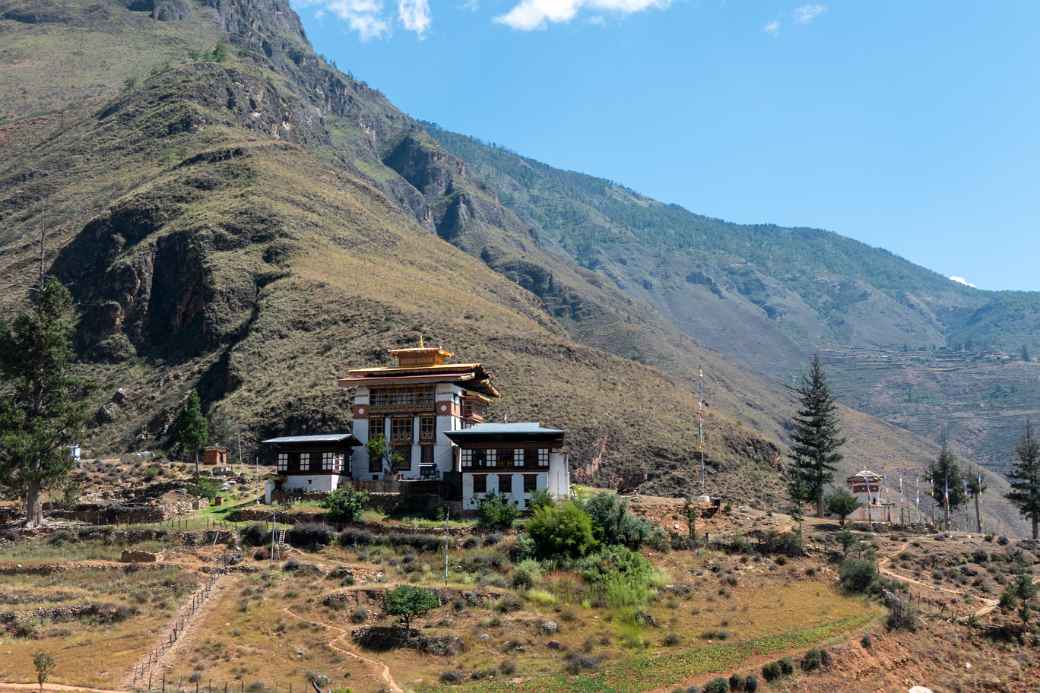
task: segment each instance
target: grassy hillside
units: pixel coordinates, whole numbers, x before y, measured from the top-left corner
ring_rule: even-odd
[[[0,101],[8,109],[0,128],[0,301],[7,310],[21,304],[38,271],[42,236],[44,264],[70,285],[83,312],[77,341],[86,369],[99,385],[89,448],[147,448],[164,443],[175,411],[190,389],[199,387],[209,414],[242,429],[247,442],[269,433],[340,428],[349,417],[348,398],[333,381],[348,368],[382,361],[388,347],[414,343],[420,335],[491,366],[505,395],[498,413],[566,426],[576,475],[594,474],[586,465],[602,454],[597,481],[674,495],[693,487],[695,377],[702,365],[707,376],[709,490],[756,502],[774,501],[782,493],[783,422],[791,407],[787,392],[697,343],[670,321],[659,303],[620,285],[592,263],[562,251],[562,242],[500,202],[494,179],[451,154],[374,89],[327,66],[310,48],[295,15],[281,0],[134,3],[18,1],[0,8],[1,64],[22,77],[0,82]],[[850,411],[847,468],[888,467],[897,460],[918,469],[935,453],[929,443]],[[70,84],[92,84],[90,92],[56,89],[42,76],[59,71]],[[737,311],[718,313],[720,325],[741,322]],[[1006,514],[994,507],[994,521],[1009,527]],[[111,56],[112,70],[97,69],[101,56]]]

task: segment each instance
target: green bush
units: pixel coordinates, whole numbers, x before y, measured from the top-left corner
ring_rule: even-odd
[[[198,478],[196,482],[187,488],[188,493],[197,497],[213,500],[216,496],[220,495],[220,483],[214,479]]]
[[[713,680],[706,684],[703,690],[703,693],[728,693],[729,689],[729,685],[726,679],[720,677]]]
[[[794,665],[792,660],[788,657],[783,657],[779,662],[780,667],[783,675],[791,675],[794,671]]]
[[[840,564],[839,573],[841,586],[848,593],[865,593],[873,586],[878,576],[878,572],[876,564],[873,560],[856,558],[847,558]]]
[[[732,674],[729,678],[729,690],[734,691],[739,691],[743,690],[744,682],[744,678],[737,674]]]
[[[549,493],[547,489],[537,489],[532,495],[530,500],[528,502],[528,507],[533,511],[541,507],[550,506],[554,504],[553,498]]]
[[[366,493],[345,486],[341,486],[321,500],[321,505],[326,511],[328,519],[333,522],[340,523],[357,522],[368,503],[368,497]]]
[[[527,524],[527,532],[533,541],[536,554],[542,558],[579,558],[588,554],[595,544],[591,519],[582,507],[574,501],[567,501],[556,505],[539,507]]]
[[[600,543],[610,545],[623,545],[633,549],[638,549],[645,544],[660,549],[667,546],[667,539],[661,528],[640,517],[635,516],[628,512],[627,502],[615,494],[600,493],[593,496],[584,503],[584,507],[592,522],[594,538]]]
[[[803,671],[810,672],[830,665],[831,661],[831,656],[826,650],[813,648],[807,651],[800,662],[800,666]]]
[[[487,529],[508,529],[512,527],[519,514],[519,510],[514,503],[502,496],[492,493],[483,498],[480,502],[477,511],[479,527]]]
[[[248,546],[264,546],[270,542],[271,538],[271,533],[264,524],[258,523],[254,523],[241,530],[241,541]]]
[[[748,675],[744,680],[744,690],[750,693],[756,693],[758,686],[758,682],[757,678],[753,675]]]
[[[512,575],[512,584],[515,589],[521,589],[528,590],[535,586],[542,578],[542,572],[540,564],[535,560],[527,559],[520,562],[514,569]]]
[[[302,523],[292,527],[287,531],[286,540],[291,546],[311,550],[317,550],[331,543],[333,538],[333,533],[328,527],[315,523]]]
[[[599,602],[611,608],[639,607],[646,603],[653,594],[654,582],[657,575],[651,563],[639,553],[623,546],[608,546],[599,552],[583,559],[577,563],[576,569],[591,586]]]
[[[782,675],[782,671],[779,662],[770,662],[763,666],[761,672],[763,677],[768,683],[779,679]]]

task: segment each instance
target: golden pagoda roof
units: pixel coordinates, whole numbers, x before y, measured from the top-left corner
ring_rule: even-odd
[[[499,393],[491,383],[491,376],[479,362],[465,363],[445,363],[454,354],[440,347],[426,347],[420,339],[420,346],[388,350],[389,354],[397,359],[397,365],[351,369],[346,376],[338,379],[337,384],[341,387],[372,386],[383,386],[415,384],[455,383],[474,393],[490,397],[500,397]]]

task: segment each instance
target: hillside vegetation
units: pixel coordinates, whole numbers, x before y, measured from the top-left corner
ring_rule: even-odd
[[[707,376],[709,491],[766,504],[782,495],[783,422],[792,407],[788,392],[709,348],[718,342],[656,297],[661,280],[636,274],[658,251],[625,252],[605,236],[572,234],[556,191],[539,205],[519,205],[497,172],[394,108],[379,92],[331,67],[312,50],[295,15],[283,0],[147,0],[143,2],[15,0],[0,8],[0,105],[0,302],[6,310],[21,304],[42,263],[70,286],[82,312],[77,344],[87,372],[99,385],[93,406],[99,407],[87,445],[97,450],[148,448],[166,443],[173,413],[191,388],[200,389],[207,411],[241,426],[247,443],[270,433],[341,429],[349,419],[349,401],[333,382],[347,368],[383,362],[386,348],[414,343],[420,335],[491,367],[505,396],[496,413],[566,426],[575,473],[612,485],[678,494],[694,488],[696,372],[703,365]],[[748,352],[777,353],[772,342],[787,344],[791,364],[800,351],[793,338],[753,327],[758,304],[722,299],[732,291],[705,271],[702,281],[685,268],[676,304],[713,328],[751,330],[742,343]],[[936,453],[930,443],[849,410],[846,468],[919,469]],[[680,220],[692,216],[611,185],[600,197],[637,218],[639,208]],[[1010,528],[1017,521],[1005,505],[988,507],[994,528]],[[737,249],[718,222],[703,221],[715,241]],[[685,232],[676,220],[667,247],[680,252]],[[976,295],[938,280],[954,302]],[[752,293],[757,270],[749,270],[744,291]]]

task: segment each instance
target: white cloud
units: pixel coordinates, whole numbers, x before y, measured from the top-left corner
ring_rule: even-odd
[[[528,31],[543,28],[550,23],[565,23],[571,21],[583,9],[619,14],[630,14],[654,8],[665,8],[670,4],[670,0],[522,0],[505,14],[497,17],[493,20],[519,30]]]
[[[391,32],[391,18],[387,16],[383,0],[290,0],[295,8],[316,7],[315,15],[320,17],[329,12],[341,20],[364,41],[387,37]],[[431,25],[432,21],[429,0],[398,0],[398,20],[403,28],[422,37]]]
[[[781,22],[778,20],[774,20],[769,22],[764,26],[762,30],[766,33],[773,36],[778,36],[781,26]]]
[[[399,0],[398,5],[398,15],[401,22],[405,29],[414,32],[422,37],[429,28],[432,20],[428,0]]]
[[[809,24],[828,9],[826,5],[822,4],[806,4],[796,8],[793,13],[796,22],[800,24]]]
[[[459,6],[461,8],[469,11],[474,12],[478,11],[480,7],[480,0],[463,0]]]
[[[953,276],[947,277],[952,281],[959,284],[973,288],[977,288],[976,285],[970,282],[965,278],[961,276]]]

